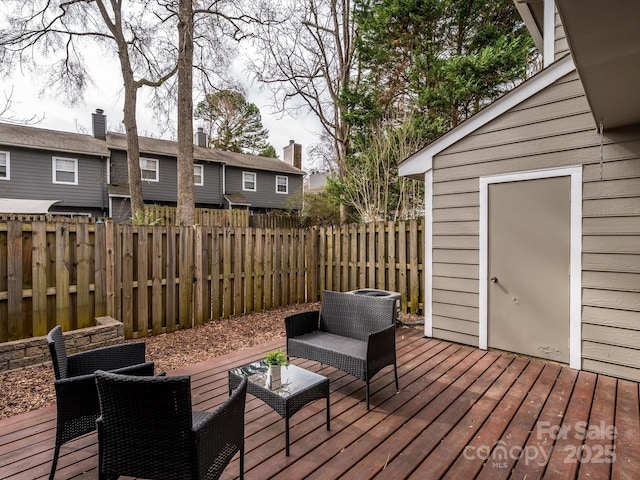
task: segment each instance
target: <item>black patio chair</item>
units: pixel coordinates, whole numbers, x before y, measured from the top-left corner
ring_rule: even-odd
[[[237,451],[240,455],[240,479],[244,476],[244,416],[247,382],[246,377],[225,402],[213,412],[192,411],[190,376],[138,377],[99,371],[95,374],[102,415],[97,420],[99,448],[99,479],[116,479],[121,475],[158,480],[218,479]]]
[[[46,338],[49,347],[56,379],[55,384],[57,413],[55,449],[49,479],[53,480],[62,444],[95,430],[96,426],[95,422],[100,412],[94,374],[96,370],[112,370],[133,375],[154,375],[154,362],[145,362],[146,345],[142,342],[127,343],[104,347],[75,354],[67,355],[63,334],[60,326],[56,326],[48,334]]]

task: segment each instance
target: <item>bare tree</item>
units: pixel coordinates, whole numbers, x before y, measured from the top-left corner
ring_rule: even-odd
[[[359,76],[355,54],[355,43],[357,28],[352,15],[351,0],[304,0],[304,2],[295,2],[289,14],[290,22],[264,25],[256,35],[257,50],[263,55],[253,62],[253,70],[259,80],[270,86],[273,93],[274,104],[280,112],[288,112],[295,116],[300,107],[317,116],[325,133],[331,138],[338,171],[343,174],[347,156],[349,152],[350,126],[344,115],[347,107],[341,95],[358,81]]]
[[[171,28],[150,10],[157,4],[146,0],[107,0],[68,0],[64,1],[36,0],[25,2],[21,0],[5,0],[7,27],[0,30],[0,47],[5,49],[4,67],[13,64],[29,67],[35,74],[46,58],[53,58],[53,64],[45,67],[49,72],[50,84],[61,88],[66,94],[69,103],[77,102],[89,81],[88,64],[82,53],[86,51],[96,52],[96,45],[108,53],[117,55],[123,79],[124,93],[123,121],[127,136],[128,173],[132,213],[143,210],[136,111],[138,90],[145,86],[154,87],[160,86],[176,72],[176,49],[167,33]]]
[[[349,159],[348,167],[341,176],[333,178],[329,186],[346,203],[352,206],[362,221],[367,222],[387,220],[406,220],[422,216],[424,211],[424,199],[423,182],[397,176],[397,164],[416,150],[420,144],[420,140],[413,135],[408,128],[391,128],[375,122],[369,128],[371,134],[369,139],[356,138],[354,148],[359,152]]]
[[[195,199],[193,173],[193,66],[194,40],[194,14],[192,0],[179,0],[178,40],[179,44],[178,69],[178,142],[177,175],[178,183],[177,188],[178,192],[176,220],[185,225],[193,225],[195,221]]]
[[[14,124],[31,125],[41,122],[45,115],[39,116],[34,114],[29,117],[20,117],[12,110],[13,100],[13,88],[8,92],[3,92],[4,96],[4,101],[0,103],[0,121],[6,123]]]
[[[210,89],[221,78],[232,57],[228,39],[239,40],[244,38],[246,26],[272,16],[262,3],[245,4],[232,0],[38,0],[5,0],[5,25],[0,30],[0,61],[8,72],[11,65],[28,67],[35,73],[39,70],[49,72],[49,84],[65,92],[68,103],[78,102],[90,80],[88,63],[83,56],[84,51],[96,52],[96,46],[101,47],[105,53],[117,55],[124,84],[124,123],[127,136],[128,170],[132,215],[144,210],[139,162],[139,147],[136,114],[138,91],[144,87],[153,87],[154,97],[152,103],[157,113],[170,115],[177,102],[178,150],[178,214],[175,219],[179,224],[192,225],[194,216],[193,158],[193,80],[195,71],[202,91]],[[54,63],[45,65],[45,58],[52,58]],[[158,86],[166,87],[162,94],[158,93]],[[177,71],[179,79],[170,82]],[[174,40],[178,31],[178,46]]]

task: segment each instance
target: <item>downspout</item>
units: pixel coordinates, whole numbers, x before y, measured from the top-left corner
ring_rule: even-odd
[[[224,199],[224,195],[226,195],[226,164],[223,163],[222,166],[222,200],[221,198],[223,207],[225,202]],[[231,207],[232,206],[228,207],[231,208]]]

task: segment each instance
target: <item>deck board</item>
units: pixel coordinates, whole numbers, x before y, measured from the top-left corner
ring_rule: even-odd
[[[293,359],[295,364],[330,378],[331,430],[327,431],[324,399],[308,404],[290,419],[291,456],[284,456],[284,420],[261,401],[248,394],[245,415],[245,479],[389,479],[558,478],[564,479],[593,478],[640,479],[640,412],[638,383],[572,370],[563,366],[424,337],[420,329],[406,328],[397,331],[397,351],[400,392],[396,393],[392,368],[385,368],[371,383],[371,410],[366,412],[364,383],[339,370],[303,359]],[[4,480],[33,480],[48,478],[55,438],[55,408],[49,407],[0,421],[0,478]],[[172,375],[191,375],[193,408],[212,411],[228,397],[227,370],[262,357],[267,352],[284,346],[283,338],[217,358],[168,373]],[[56,479],[97,479],[97,440],[94,432],[62,446]],[[614,462],[585,461],[601,450],[614,453]],[[237,455],[222,475],[225,480],[239,477]],[[590,428],[595,434],[583,435]],[[604,434],[597,429],[610,428]]]

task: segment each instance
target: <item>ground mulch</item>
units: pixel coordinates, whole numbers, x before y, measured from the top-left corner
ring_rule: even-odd
[[[147,361],[155,361],[156,371],[169,371],[273,340],[285,337],[284,317],[297,312],[319,308],[319,303],[307,303],[233,318],[209,322],[203,326],[145,338]],[[52,365],[48,364],[0,374],[0,419],[55,404],[54,375]]]

